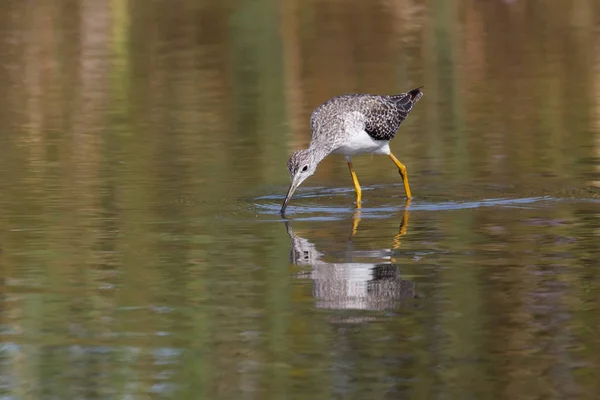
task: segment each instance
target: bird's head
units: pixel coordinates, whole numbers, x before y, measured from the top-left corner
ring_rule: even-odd
[[[317,157],[311,149],[307,149],[305,150],[299,150],[293,153],[289,160],[287,165],[291,180],[291,184],[282,206],[280,213],[284,215],[287,206],[293,194],[297,188],[302,182],[315,173],[318,164],[321,159]]]

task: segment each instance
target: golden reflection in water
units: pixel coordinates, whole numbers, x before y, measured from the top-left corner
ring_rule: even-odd
[[[390,248],[371,249],[367,251],[355,250],[352,245],[352,240],[357,233],[360,220],[360,210],[357,210],[353,216],[351,232],[346,248],[341,256],[336,254],[336,258],[347,260],[343,262],[329,262],[324,260],[327,256],[327,252],[323,253],[317,249],[316,245],[309,240],[294,233],[291,222],[285,221],[286,230],[291,240],[290,261],[294,265],[311,267],[310,273],[299,275],[303,278],[307,277],[313,280],[313,295],[317,301],[317,308],[368,310],[386,310],[396,308],[402,300],[417,297],[414,281],[403,279],[394,260],[394,255],[400,244],[400,238],[406,234],[407,230],[409,212],[408,207],[411,201],[407,200],[398,232],[392,239]],[[364,259],[371,260],[365,263]]]
[[[600,185],[600,46],[597,37],[600,13],[597,0],[555,1],[445,1],[400,0],[328,2],[219,2],[121,1],[70,0],[38,2],[10,1],[0,9],[0,142],[0,238],[3,290],[3,395],[19,398],[44,394],[62,398],[111,397],[126,383],[139,392],[182,382],[196,397],[199,384],[207,398],[261,397],[261,390],[303,398],[312,389],[331,399],[330,386],[340,370],[329,360],[331,344],[340,340],[300,296],[290,298],[286,265],[289,239],[279,226],[244,224],[223,225],[213,217],[230,201],[227,219],[254,219],[244,199],[276,191],[288,178],[284,167],[290,152],[310,140],[308,121],[313,108],[331,96],[350,91],[391,92],[412,82],[427,85],[427,98],[392,144],[415,175],[420,195],[437,196],[443,182],[521,186],[508,194],[527,197],[532,183],[560,198],[556,177],[578,188]],[[381,326],[363,326],[354,332],[356,346],[344,353],[346,370],[353,373],[339,397],[356,397],[378,385],[402,382],[418,397],[484,398],[492,387],[507,398],[571,397],[569,387],[592,397],[598,390],[598,227],[597,202],[557,201],[534,210],[484,211],[414,214],[408,231],[408,209],[390,249],[434,254],[419,266],[429,274],[423,310],[407,318],[390,318],[381,332],[392,339],[382,353],[405,365],[389,368],[371,337]],[[404,287],[386,243],[377,246],[376,254],[347,250],[351,263],[325,263],[329,250],[291,233],[293,245],[307,253],[320,307],[392,308],[399,303],[368,293],[369,287],[388,284],[396,294]],[[348,178],[343,163],[326,162],[315,177],[329,183]],[[365,180],[390,172],[388,163],[357,159]],[[357,245],[371,232],[355,217],[348,246]],[[356,298],[332,298],[331,289],[362,285]],[[190,205],[172,201],[185,196],[201,200]],[[400,383],[387,396],[403,397]],[[405,262],[410,273],[420,265]],[[447,192],[451,201],[464,194]],[[355,262],[361,257],[384,261]],[[405,280],[409,293],[415,285]]]

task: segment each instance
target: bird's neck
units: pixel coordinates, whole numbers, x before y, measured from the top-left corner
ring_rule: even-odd
[[[317,163],[318,163],[324,159],[324,158],[332,152],[328,149],[320,146],[310,146],[307,150],[312,154]]]

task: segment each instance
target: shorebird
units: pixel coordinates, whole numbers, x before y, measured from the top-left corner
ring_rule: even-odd
[[[407,199],[412,198],[406,168],[391,152],[389,143],[415,104],[423,95],[420,87],[404,93],[386,96],[365,94],[350,94],[334,97],[316,108],[313,112],[310,121],[312,136],[308,149],[300,150],[293,153],[287,164],[291,179],[291,184],[282,205],[280,212],[282,217],[293,194],[303,181],[315,173],[318,163],[331,153],[345,155],[356,194],[356,205],[360,208],[362,192],[350,157],[366,153],[388,155],[398,168],[402,179]]]

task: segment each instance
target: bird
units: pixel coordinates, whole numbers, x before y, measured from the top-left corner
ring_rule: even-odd
[[[399,169],[407,199],[412,198],[406,168],[390,150],[389,143],[393,138],[402,123],[423,95],[422,86],[407,92],[393,95],[347,94],[333,97],[316,108],[311,115],[310,122],[312,137],[308,148],[295,151],[288,160],[287,167],[292,181],[280,209],[281,216],[285,218],[285,211],[295,191],[306,179],[314,174],[319,163],[330,154],[340,154],[345,156],[356,194],[357,209],[361,207],[362,191],[350,157],[367,153],[387,155]]]

